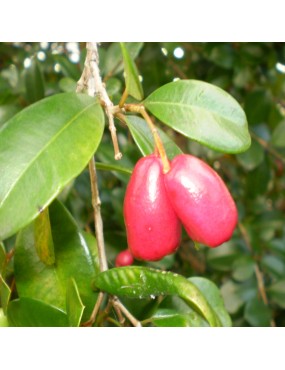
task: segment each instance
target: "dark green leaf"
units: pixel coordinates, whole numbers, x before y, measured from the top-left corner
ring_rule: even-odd
[[[244,318],[248,321],[251,326],[256,327],[266,327],[270,326],[271,316],[271,311],[269,307],[265,305],[261,299],[254,298],[248,302],[247,303],[245,307]]]
[[[34,233],[35,247],[38,255],[41,261],[47,265],[51,265],[55,263],[54,248],[50,223],[49,212],[48,207],[42,211],[35,220],[34,225]]]
[[[110,171],[119,172],[124,174],[131,175],[132,171],[131,169],[116,165],[107,163],[96,162],[96,168],[99,170]]]
[[[284,148],[285,146],[285,121],[282,121],[274,130],[272,136],[271,143],[276,147]]]
[[[142,86],[139,79],[139,75],[135,64],[131,58],[127,49],[124,43],[120,43],[121,48],[124,62],[125,80],[127,93],[138,100],[142,100],[143,98],[143,91]]]
[[[11,290],[9,286],[8,286],[0,274],[0,291],[1,303],[3,310],[6,315],[7,311],[7,307],[10,299],[11,294]]]
[[[254,272],[254,262],[252,258],[252,257],[245,255],[237,258],[234,262],[232,266],[232,275],[235,280],[239,282],[242,282],[247,280],[253,276]]]
[[[131,132],[132,136],[134,140],[141,152],[145,156],[154,153],[154,143],[152,134],[145,120],[139,117],[135,116],[129,116],[131,115],[125,117],[128,126]],[[182,153],[181,149],[161,130],[159,128],[158,131],[159,135],[162,141],[167,154],[168,158],[171,159],[177,155]]]
[[[254,125],[262,123],[267,121],[270,112],[271,102],[271,98],[269,90],[258,89],[258,90],[250,92],[245,99],[245,110],[247,117],[249,125]]]
[[[59,309],[38,300],[27,298],[22,298],[15,300],[11,301],[8,307],[8,316],[9,326],[16,327],[64,327],[68,326],[68,322],[66,313]]]
[[[284,278],[285,276],[285,263],[279,257],[272,255],[268,254],[262,257],[261,263],[262,271],[266,272],[273,278],[277,279]]]
[[[92,291],[91,282],[99,271],[95,246],[95,239],[90,235],[80,232],[75,222],[69,213],[58,201],[54,201],[49,208],[55,256],[55,264],[51,266],[45,265],[39,258],[35,250],[34,229],[34,224],[30,225],[21,231],[18,235],[14,260],[16,285],[19,296],[37,299],[64,310],[66,309],[66,291],[68,283],[71,277],[75,280],[83,303],[86,307],[84,314],[84,318],[88,319],[91,313],[97,298],[97,294]]]
[[[7,238],[32,221],[60,192],[68,183],[82,171],[99,145],[104,129],[104,116],[101,108],[97,101],[90,97],[82,94],[68,93],[63,93],[45,99],[23,110],[6,123],[0,131],[0,240]]]
[[[237,157],[238,161],[245,169],[250,171],[254,169],[261,164],[264,159],[264,150],[260,144],[256,141],[253,141],[250,148],[244,153],[238,154]]]
[[[248,130],[246,117],[244,112],[236,100],[223,90],[208,83],[196,80],[182,80],[166,84],[155,91],[145,99],[144,104],[148,110],[163,122],[175,130],[189,138],[197,141],[211,148],[222,152],[237,153],[247,150],[250,146],[251,140]]]
[[[271,285],[268,289],[269,297],[271,301],[277,304],[282,308],[285,309],[285,279],[280,279],[282,280],[279,280],[275,283]]]
[[[44,98],[45,95],[44,78],[42,71],[40,67],[39,63],[36,58],[32,58],[31,65],[30,67],[25,70],[24,78],[25,80],[26,97],[29,102],[33,103]]]
[[[72,278],[68,281],[67,286],[67,290],[66,295],[67,293],[66,302],[66,308],[68,319],[69,326],[74,327],[79,327],[83,313],[84,309],[84,306],[81,300],[77,285],[76,284],[75,280]]]
[[[8,327],[9,325],[7,317],[4,314],[4,312],[2,308],[0,306],[0,327]]]
[[[218,248],[209,249],[207,252],[207,260],[209,267],[210,267],[219,271],[227,271],[231,270],[232,266],[232,265],[240,254],[240,251],[238,247],[234,241],[230,241],[223,244],[223,245]]]
[[[220,321],[213,310],[211,306],[197,287],[181,275],[174,274],[170,272],[162,271],[144,267],[131,266],[111,269],[102,273],[97,276],[94,282],[94,287],[114,295],[138,298],[154,297],[160,295],[177,295],[184,300],[191,307],[209,322],[210,326],[219,326],[221,325]]]

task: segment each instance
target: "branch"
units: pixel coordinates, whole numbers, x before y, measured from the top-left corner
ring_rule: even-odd
[[[109,128],[114,148],[115,155],[115,159],[118,160],[122,158],[122,153],[120,152],[116,133],[116,129],[114,123],[113,108],[113,104],[110,99],[108,95],[106,90],[105,85],[102,81],[99,68],[99,57],[96,42],[88,42],[86,48],[87,46],[87,53],[83,72],[80,79],[77,84],[76,92],[81,92],[85,87],[87,90],[89,95],[92,96],[98,95],[101,102],[104,107],[109,123]]]

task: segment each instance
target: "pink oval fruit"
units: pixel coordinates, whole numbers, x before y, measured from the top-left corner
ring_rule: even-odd
[[[129,183],[127,187],[124,203],[124,215],[129,249],[134,257],[138,259],[154,261],[174,252],[179,247],[181,236],[181,225],[169,201],[166,191],[164,181],[164,176],[162,170],[162,164],[160,158],[155,155],[149,155],[139,160],[134,169]]]
[[[171,163],[171,170],[165,176],[165,183],[167,192],[172,205],[178,217],[193,241],[202,243],[210,247],[215,247],[230,239],[237,222],[238,216],[236,206],[225,184],[218,174],[208,165],[201,160],[191,155],[182,154],[175,157]]]
[[[134,259],[130,251],[127,249],[128,250],[121,251],[117,256],[115,262],[115,266],[117,267],[128,266],[133,264],[134,260]]]

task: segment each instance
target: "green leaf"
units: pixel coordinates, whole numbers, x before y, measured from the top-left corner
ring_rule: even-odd
[[[114,75],[122,71],[123,69],[123,61],[121,49],[119,43],[114,42],[110,46],[107,51],[105,59],[106,62],[103,68],[103,71],[105,75]],[[143,45],[143,43],[139,42],[126,42],[125,45],[132,60],[136,60],[135,59],[139,53]]]
[[[69,326],[74,327],[79,327],[85,306],[83,304],[81,300],[77,285],[74,279],[72,278],[68,281],[67,286],[66,308],[67,313]]]
[[[104,129],[104,117],[101,107],[96,100],[83,94],[63,93],[45,99],[28,107],[16,115],[4,125],[0,131],[0,240],[7,238],[32,221],[60,192],[68,183],[82,171],[99,145]]]
[[[49,214],[49,210],[47,206],[47,208],[43,210],[35,220],[34,225],[34,233],[35,247],[38,255],[41,261],[47,265],[51,265],[55,263],[54,248],[51,230]]]
[[[250,148],[244,153],[238,154],[237,157],[238,162],[247,170],[251,171],[257,167],[263,162],[265,154],[264,155],[264,150],[261,145],[257,142],[253,141]]]
[[[1,105],[0,108],[0,126],[6,122],[9,119],[17,113],[20,109],[17,105],[12,104],[9,104],[5,105]]]
[[[75,91],[77,86],[77,82],[73,79],[69,77],[63,77],[59,82],[59,88],[64,92],[73,92]]]
[[[270,286],[268,289],[268,293],[270,301],[277,304],[282,308],[285,309],[285,279],[282,279],[271,285]]]
[[[30,225],[24,229],[18,234],[15,251],[14,262],[16,285],[19,296],[36,299],[64,310],[66,309],[66,291],[68,283],[71,277],[75,280],[83,303],[86,307],[84,314],[84,318],[88,319],[91,313],[97,298],[91,287],[91,283],[99,270],[96,251],[96,241],[91,235],[80,232],[75,222],[69,213],[61,203],[54,201],[49,208],[50,212],[51,227],[54,244],[55,260],[55,264],[49,267],[41,261],[38,256],[35,249],[34,224]]]
[[[234,241],[230,241],[223,244],[223,245],[218,248],[208,249],[207,254],[207,262],[209,266],[210,267],[216,270],[221,271],[230,271],[232,267],[232,265],[239,256],[240,255],[240,251],[237,245]]]
[[[266,327],[270,326],[271,316],[271,312],[270,308],[263,303],[263,301],[257,298],[254,298],[248,302],[247,303],[245,307],[244,318],[248,321],[251,326],[256,327]]]
[[[222,89],[208,83],[196,80],[180,80],[178,81],[169,83],[156,90],[145,99],[144,104],[147,109],[163,122],[178,132],[187,137],[218,151],[229,153],[238,153],[246,150],[250,147],[251,139],[248,130],[247,122],[245,114],[241,107],[235,99]]]
[[[108,163],[106,163],[96,162],[96,168],[97,170],[110,171],[119,172],[124,174],[131,175],[132,171],[131,169],[116,165]]]
[[[31,103],[33,103],[45,97],[44,77],[40,67],[39,63],[35,57],[31,59],[31,66],[25,70],[24,77],[25,82],[26,96],[27,100]]]
[[[68,326],[68,322],[66,313],[59,309],[38,300],[27,298],[19,298],[21,299],[14,300],[9,303],[7,317],[8,315],[9,326],[16,327],[64,327]]]
[[[124,43],[120,43],[121,48],[124,62],[125,80],[127,93],[138,100],[142,100],[143,98],[143,91],[142,86],[140,82],[138,72],[135,64],[131,58],[127,49]]]
[[[139,117],[128,115],[130,116],[125,116],[126,122],[131,132],[133,138],[136,144],[141,152],[144,156],[154,153],[154,143],[152,134],[145,120]],[[159,128],[157,130],[162,141],[168,157],[170,160],[177,155],[182,153],[181,149]]]
[[[197,287],[181,275],[174,274],[170,272],[162,271],[144,267],[130,266],[132,267],[126,267],[116,268],[100,273],[96,278],[94,282],[94,287],[114,295],[125,296],[132,298],[139,298],[154,297],[160,295],[177,295],[184,300],[191,307],[209,322],[210,326],[220,326],[220,321],[213,310],[211,306]]]
[[[210,303],[211,307],[215,312],[221,323],[225,327],[232,326],[231,319],[228,313],[225,308],[224,302],[221,294],[219,290],[215,284],[211,281],[205,278],[199,277],[194,277],[187,279],[191,282],[200,290],[208,302]]]
[[[251,256],[246,255],[244,256],[237,257],[232,266],[232,275],[235,280],[239,282],[242,282],[247,280],[253,276],[254,272],[254,262]]]
[[[117,78],[111,77],[113,78],[108,79],[106,83],[106,89],[109,96],[111,97],[120,92],[122,86],[122,82]]]
[[[1,303],[3,310],[6,315],[7,311],[7,307],[11,296],[11,290],[9,286],[8,286],[0,274],[0,291]]]
[[[0,306],[0,327],[8,327],[9,325],[8,320],[4,313],[3,309]]]
[[[203,322],[199,315],[194,312],[184,313],[177,313],[177,311],[173,309],[161,308],[156,311],[156,312],[151,319],[147,320],[159,327],[194,327],[199,326],[197,327],[203,326]]]
[[[261,261],[261,265],[262,271],[266,272],[274,279],[276,279],[285,278],[285,263],[278,257],[273,255],[267,254],[265,255],[264,255]]]
[[[3,271],[4,267],[6,263],[6,253],[3,243],[0,242],[0,275]]]
[[[271,143],[272,145],[276,147],[283,148],[285,147],[285,121],[283,121],[275,128],[272,134]]]

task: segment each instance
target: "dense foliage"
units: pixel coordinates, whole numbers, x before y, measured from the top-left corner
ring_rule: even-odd
[[[230,241],[214,249],[201,245],[198,250],[184,231],[181,245],[176,253],[156,262],[134,261],[136,266],[114,269],[99,275],[94,228],[90,183],[87,163],[94,152],[97,164],[106,250],[109,267],[114,268],[116,256],[127,247],[123,210],[124,196],[131,172],[139,158],[154,151],[151,134],[143,119],[135,115],[127,115],[126,123],[115,120],[122,159],[116,162],[109,131],[104,128],[104,116],[99,104],[87,96],[75,97],[74,92],[83,69],[86,52],[84,43],[0,43],[0,135],[0,154],[4,147],[9,156],[0,155],[2,182],[0,192],[0,232],[0,286],[1,292],[0,325],[25,326],[77,326],[88,320],[98,295],[97,288],[118,295],[130,312],[145,325],[166,326],[203,326],[207,325],[242,326],[285,326],[285,170],[285,45],[280,43],[126,43],[121,46],[117,43],[103,43],[99,46],[100,69],[108,94],[115,105],[119,103],[126,84],[130,93],[127,102],[132,103],[144,98],[145,106],[153,116],[170,159],[182,151],[203,159],[217,171],[226,183],[237,205],[239,222]],[[179,119],[187,107],[167,112],[169,95],[174,102],[187,84],[195,92],[195,83],[179,82],[177,95],[170,83],[177,79],[202,81],[212,84],[204,88],[213,99],[205,98],[205,107],[220,117],[201,130],[187,127]],[[12,183],[21,167],[31,160],[30,176],[36,176],[32,193],[27,192],[31,184],[22,177],[17,184]],[[115,311],[98,316],[97,325],[120,325]],[[82,112],[88,112],[78,122],[78,127],[68,134],[68,146],[63,132],[74,117],[79,117]],[[250,148],[242,113],[235,101],[241,105],[247,118],[251,140]],[[44,144],[42,132],[49,132],[48,155],[40,149]],[[21,130],[35,133],[33,142],[22,140]],[[134,284],[141,280],[144,289],[138,284],[135,289],[122,289],[123,283]],[[228,92],[234,99],[223,95],[211,86],[216,86]],[[228,129],[228,121],[221,117],[232,114],[232,128]],[[193,298],[198,288],[203,294],[194,302]],[[136,64],[141,82],[137,79],[133,59]],[[47,158],[51,154],[59,170]],[[41,167],[45,169],[46,176],[41,178]],[[216,109],[216,98],[222,102]],[[77,150],[70,154],[71,144]],[[41,239],[53,246],[42,245]],[[25,129],[21,126],[25,117]],[[36,165],[31,162],[36,156]]]

